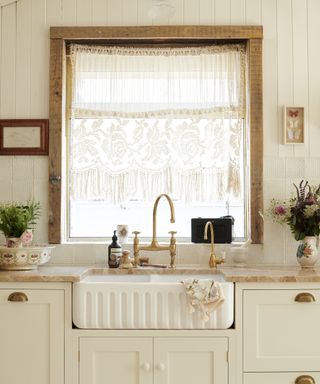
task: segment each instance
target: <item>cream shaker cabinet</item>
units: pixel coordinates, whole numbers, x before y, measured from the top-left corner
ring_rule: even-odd
[[[170,384],[174,383],[193,384],[200,382],[203,384],[228,384],[228,363],[227,359],[228,345],[228,339],[223,337],[193,338],[183,338],[169,337],[167,338],[155,338],[154,345],[154,367],[155,371],[154,378],[154,384]]]
[[[193,384],[201,379],[201,384],[228,384],[228,364],[227,360],[228,338],[203,337],[101,337],[97,338],[91,337],[80,337],[80,384],[102,384],[106,383],[129,384],[170,384],[174,383]]]
[[[261,371],[320,371],[320,334],[319,330],[320,318],[320,289],[300,289],[244,290],[243,315],[243,336],[244,372]]]
[[[80,384],[103,384],[108,383],[113,384],[151,384],[153,379],[153,349],[152,338],[148,337],[139,337],[135,338],[131,337],[80,337]]]
[[[276,289],[249,289],[243,291],[243,325],[242,329],[243,351],[243,384],[251,384],[255,383],[266,384],[313,384],[320,383],[320,334],[319,330],[320,318],[320,290],[300,287],[296,285],[290,289],[286,288]]]
[[[65,325],[64,289],[23,289],[19,284],[17,288],[0,288],[0,383],[7,384],[64,384],[64,335]]]

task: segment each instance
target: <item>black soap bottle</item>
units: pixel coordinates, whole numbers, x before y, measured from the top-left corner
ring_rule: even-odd
[[[116,229],[112,238],[112,243],[109,245],[108,250],[108,262],[109,268],[117,268],[120,266],[120,262],[122,254],[122,249],[120,245],[119,245],[117,241],[118,239],[116,235]]]

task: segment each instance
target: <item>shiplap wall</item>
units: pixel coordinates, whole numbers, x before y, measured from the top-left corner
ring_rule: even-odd
[[[49,76],[49,27],[62,25],[69,26],[104,25],[201,24],[242,24],[264,25],[264,192],[266,203],[272,197],[287,198],[293,189],[291,184],[305,177],[312,183],[320,183],[320,76],[319,72],[320,54],[319,46],[320,26],[320,0],[171,0],[176,9],[175,15],[171,19],[152,21],[148,15],[152,0],[19,0],[0,8],[0,118],[48,118]],[[47,241],[47,157],[11,157],[1,156],[0,161],[0,200],[20,200],[33,196],[43,203],[43,216],[36,232],[36,241]],[[252,259],[265,262],[294,263],[296,244],[288,230],[266,222],[264,246],[251,248]],[[306,144],[301,146],[282,145],[282,108],[284,104],[305,106],[306,124]],[[59,248],[64,261],[74,259],[63,255],[63,247]],[[80,262],[88,261],[87,256],[78,256]]]

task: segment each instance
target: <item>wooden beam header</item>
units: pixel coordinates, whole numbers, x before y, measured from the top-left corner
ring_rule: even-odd
[[[106,27],[50,27],[50,39],[74,40],[81,39],[121,39],[126,40],[131,39],[193,39],[197,40],[210,39],[263,39],[263,26],[234,26],[229,25],[223,26],[145,26],[123,27],[118,26]]]

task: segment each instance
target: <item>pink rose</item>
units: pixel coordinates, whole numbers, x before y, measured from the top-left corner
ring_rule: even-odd
[[[20,239],[23,245],[25,245],[31,242],[33,238],[33,235],[32,230],[26,230],[20,237]]]
[[[284,206],[280,205],[276,206],[275,205],[274,210],[275,214],[281,216],[285,214],[286,214],[286,208]]]

